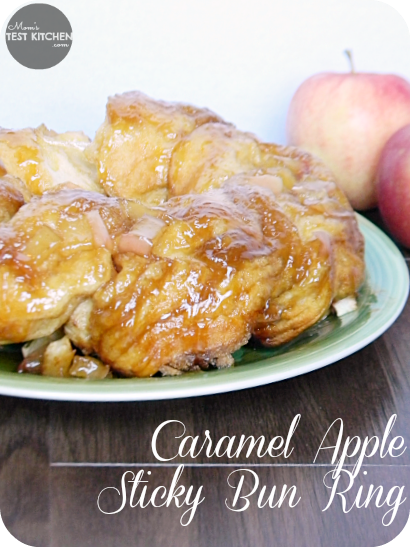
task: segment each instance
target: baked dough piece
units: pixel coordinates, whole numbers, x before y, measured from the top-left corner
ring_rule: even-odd
[[[218,187],[231,175],[246,173],[249,181],[270,188],[278,201],[298,228],[303,241],[318,237],[332,250],[334,277],[334,299],[338,300],[355,293],[363,282],[364,274],[364,242],[352,209],[345,195],[337,186],[330,171],[320,161],[300,149],[272,144],[261,143],[247,134],[236,130],[232,131],[221,125],[211,123],[196,130],[182,140],[176,147],[172,156],[169,179],[172,195],[179,195],[187,192],[202,192],[211,187]]]
[[[4,342],[22,342],[50,335],[64,324],[78,305],[112,277],[113,273],[112,254],[115,250],[115,237],[121,232],[129,229],[132,222],[125,207],[120,201],[82,190],[63,190],[34,198],[20,209],[9,222],[0,224],[0,340]]]
[[[16,188],[14,176],[5,175],[0,177],[0,222],[8,222],[25,202],[23,194]]]
[[[177,144],[172,155],[169,173],[169,181],[170,195],[174,196],[192,192],[204,192],[212,188],[218,187],[231,176],[241,173],[260,170],[261,175],[269,169],[280,178],[285,186],[291,188],[295,182],[295,177],[311,169],[307,154],[302,163],[300,157],[294,157],[289,149],[278,145],[261,143],[254,135],[239,130],[226,124],[214,123],[208,123],[196,129]]]
[[[288,342],[328,314],[334,295],[334,278],[332,249],[322,237],[316,235],[314,231],[307,236],[298,229],[296,216],[291,215],[287,206],[287,199],[282,197],[288,193],[283,188],[282,180],[275,175],[249,173],[236,175],[227,180],[221,187],[230,186],[258,187],[260,192],[265,192],[288,219],[289,224],[280,228],[289,230],[289,226],[293,225],[292,244],[292,249],[285,267],[280,277],[280,282],[273,283],[272,288],[263,310],[257,314],[252,329],[252,334],[266,345],[275,346]],[[268,222],[275,223],[275,219],[267,217]]]
[[[327,251],[317,239],[304,244],[302,252],[296,258],[290,268],[293,284],[278,295],[273,291],[270,296],[263,311],[258,316],[252,331],[253,335],[265,345],[270,346],[277,346],[288,342],[326,316],[329,312],[333,297],[331,260]]]
[[[259,141],[254,135],[240,131],[233,127],[226,124],[216,123],[207,123],[196,129],[177,144],[172,155],[169,173],[169,190],[171,196],[186,194],[192,192],[196,193],[219,187],[226,180],[232,175],[253,169],[262,164],[263,160]]]
[[[284,270],[300,247],[297,230],[276,204],[267,190],[256,186],[228,184],[222,188],[202,194],[189,195],[171,199],[163,206],[161,216],[164,225],[158,227],[145,256],[129,252],[115,256],[118,274],[94,295],[94,306],[91,316],[91,331],[95,352],[118,372],[128,376],[150,376],[159,371],[170,374],[212,366],[223,367],[233,364],[232,353],[248,341],[256,319],[273,290],[281,292],[289,284]]]
[[[277,345],[288,341],[326,315],[332,302],[354,295],[364,280],[364,242],[352,209],[343,193],[334,182],[331,174],[322,163],[303,151],[294,148],[261,143],[247,134],[227,128],[219,124],[210,123],[195,130],[177,145],[172,156],[169,180],[172,193],[176,195],[186,192],[203,192],[211,188],[223,186],[227,181],[237,184],[255,184],[267,188],[288,217],[297,228],[304,249],[298,254],[299,260],[291,264],[287,273],[289,281],[288,289],[280,294],[273,291],[253,333],[267,345]]]
[[[84,150],[89,146],[90,140],[83,132],[69,132],[58,134],[42,125],[35,129],[28,128],[19,130],[0,129],[0,159],[4,165],[7,173],[21,179],[32,194],[42,194],[60,184],[70,182],[83,189],[102,193],[102,188],[98,183],[96,166],[85,157]]]
[[[107,106],[106,120],[98,130],[92,146],[87,153],[89,158],[98,165],[99,181],[108,195],[139,199],[150,205],[156,205],[166,200],[168,196],[168,169],[172,150],[181,138],[192,132],[195,128],[210,121],[222,121],[218,116],[209,110],[178,103],[172,103],[154,100],[139,92],[134,91],[110,97]]]

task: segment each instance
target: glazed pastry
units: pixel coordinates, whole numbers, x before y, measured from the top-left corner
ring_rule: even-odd
[[[106,120],[98,130],[93,145],[87,152],[88,156],[98,167],[99,182],[108,195],[141,200],[146,204],[157,205],[168,199],[168,171],[172,150],[181,138],[189,134],[197,127],[210,121],[222,121],[218,116],[209,110],[178,103],[170,103],[154,100],[139,92],[130,92],[108,98]]]
[[[253,336],[269,347],[287,343],[328,314],[333,305],[355,297],[365,277],[364,243],[352,208],[324,164],[299,149],[260,142],[254,135],[237,130],[206,109],[153,100],[136,91],[109,98],[106,119],[92,144],[79,133],[58,135],[45,129],[0,132],[0,177],[0,209],[3,222],[0,226],[0,339],[2,343],[31,341],[20,370],[52,375],[103,378],[114,372],[126,376],[173,375],[195,370],[233,365],[233,354]]]
[[[46,336],[61,328],[79,304],[110,279],[113,274],[112,254],[115,236],[132,225],[132,221],[122,203],[114,199],[81,190],[63,190],[35,198],[20,208],[10,221],[0,225],[0,339],[4,342],[22,342]]]
[[[298,249],[297,230],[276,204],[267,191],[256,186],[228,184],[222,188],[203,194],[189,195],[169,200],[163,207],[159,218],[144,218],[136,224],[131,234],[122,235],[118,246],[126,252],[117,255],[115,261],[118,274],[96,292],[90,321],[94,350],[102,359],[124,375],[150,376],[159,371],[168,374],[214,366],[223,367],[233,364],[232,354],[249,340],[257,317],[262,311],[274,287],[279,291],[287,282],[284,271]],[[147,246],[141,245],[141,237]]]
[[[95,165],[86,158],[84,151],[90,144],[89,138],[82,132],[69,132],[58,134],[42,125],[35,129],[28,128],[19,130],[0,129],[0,158],[8,174],[17,177],[23,181],[31,194],[40,195],[60,184],[70,182],[83,189],[102,193],[102,188],[97,179],[97,170]]]
[[[23,194],[18,188],[16,184],[17,180],[9,175],[0,176],[0,222],[8,222],[25,202]]]
[[[305,256],[302,264],[293,263],[290,268],[290,290],[280,295],[273,293],[253,333],[267,345],[277,345],[288,341],[329,313],[331,303],[356,294],[364,279],[364,240],[358,228],[354,213],[346,197],[335,183],[331,174],[322,163],[303,151],[294,148],[262,143],[248,134],[229,129],[220,124],[210,123],[199,128],[183,139],[175,149],[171,161],[169,181],[171,192],[175,195],[190,192],[205,192],[210,188],[221,187],[228,181],[240,184],[255,184],[267,188],[285,213],[295,225],[305,249],[299,256]]]

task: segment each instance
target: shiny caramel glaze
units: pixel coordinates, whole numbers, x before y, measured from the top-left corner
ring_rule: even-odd
[[[364,254],[364,239],[359,229],[355,215],[344,195],[333,181],[319,180],[311,180],[307,175],[290,190],[286,190],[277,196],[278,201],[284,210],[298,227],[302,240],[308,241],[314,238],[320,239],[324,245],[329,248],[332,262],[332,272],[333,300],[339,300],[354,295],[360,287],[364,280],[365,271]]]
[[[0,225],[0,341],[21,342],[45,336],[55,331],[65,323],[78,305],[112,277],[114,270],[111,257],[115,249],[115,237],[121,232],[129,229],[133,222],[125,204],[118,200],[82,190],[63,190],[34,198],[20,209],[9,222]],[[104,242],[95,235],[95,218],[105,226],[108,239]]]
[[[332,174],[320,160],[295,147],[287,147],[270,144],[261,144],[265,164],[270,174],[279,175],[283,181],[283,191],[277,194],[278,201],[297,226],[303,240],[307,241],[316,236],[331,248],[333,284],[333,300],[339,300],[355,294],[363,282],[365,273],[364,252],[364,239],[359,229],[355,214],[345,194],[337,185]]]
[[[253,333],[267,345],[277,345],[288,341],[326,315],[332,302],[355,294],[364,280],[364,242],[348,200],[334,182],[332,175],[320,162],[308,154],[295,148],[262,143],[252,136],[219,124],[210,123],[195,130],[177,145],[172,156],[169,181],[171,191],[175,196],[187,192],[206,192],[209,188],[222,187],[227,179],[231,183],[260,185],[270,190],[277,203],[297,228],[303,246],[288,271],[289,281],[288,289],[281,294],[272,293]]]
[[[58,134],[42,125],[35,129],[28,128],[19,130],[0,129],[0,158],[9,174],[19,178],[24,182],[31,193],[39,195],[62,183],[71,182],[86,190],[102,192],[102,189],[97,180],[97,167],[87,159],[84,153],[90,142],[89,138],[81,132],[69,132]]]
[[[313,235],[307,238],[300,233],[296,221],[293,225],[292,249],[279,283],[274,283],[271,292],[263,310],[257,314],[252,329],[253,335],[261,340],[266,345],[275,346],[288,342],[322,318],[328,313],[334,296],[333,283],[333,261],[330,247]],[[230,178],[222,187],[231,186],[257,187],[269,196],[290,222],[294,221],[286,207],[282,205],[281,196],[287,193],[277,176],[256,171],[248,174],[241,174]]]
[[[6,175],[0,176],[0,222],[6,222],[10,220],[24,203],[25,202],[23,194],[17,189],[15,184],[13,184],[15,178],[5,174]]]
[[[333,298],[331,258],[329,253],[319,240],[312,240],[301,245],[299,253],[294,255],[287,268],[287,274],[292,283],[287,285],[284,290],[279,293],[276,291],[272,292],[266,303],[264,310],[257,317],[252,332],[254,336],[268,346],[276,346],[288,342],[328,314]]]
[[[220,124],[211,123],[197,129],[183,139],[174,151],[170,167],[169,184],[173,195],[179,195],[185,192],[202,192],[211,187],[219,187],[229,176],[248,172],[250,176],[259,177],[263,185],[265,175],[280,179],[279,191],[276,196],[286,212],[299,228],[302,239],[307,240],[313,237],[313,232],[321,231],[327,233],[331,236],[332,255],[334,259],[334,299],[340,299],[355,293],[363,281],[364,273],[364,243],[351,207],[345,195],[337,186],[330,171],[318,160],[297,148],[263,143],[245,133],[229,129]]]
[[[87,151],[88,157],[98,165],[99,180],[108,195],[141,199],[147,204],[156,205],[166,200],[168,196],[168,170],[172,150],[182,137],[190,133],[197,127],[210,121],[222,121],[218,116],[209,110],[178,103],[172,103],[154,100],[139,92],[134,91],[110,97],[108,101],[106,120],[98,130],[92,147]]]
[[[0,177],[2,177],[7,174],[7,171],[4,164],[0,158]]]
[[[293,149],[273,144],[262,143],[252,134],[243,132],[225,124],[215,123],[208,123],[196,129],[190,134],[183,138],[175,148],[172,155],[169,173],[169,181],[170,195],[174,196],[192,192],[204,192],[212,188],[218,187],[230,177],[237,174],[259,169],[263,172],[270,168],[270,174],[275,174],[282,179],[283,184],[287,187],[291,188],[295,182],[307,173],[314,173],[320,180],[324,175],[324,167],[321,172],[319,166],[309,155]]]
[[[235,174],[250,170],[262,163],[261,151],[258,140],[251,134],[242,132],[229,125],[218,123],[208,123],[196,129],[177,144],[172,155],[169,173],[169,189],[171,197],[192,192],[196,193],[219,187],[226,179]]]
[[[220,367],[233,364],[232,353],[248,341],[255,321],[273,290],[280,292],[289,284],[284,273],[300,243],[297,230],[276,204],[266,189],[248,185],[227,184],[222,188],[203,194],[194,194],[170,199],[158,213],[164,224],[152,241],[152,252],[144,257],[129,253],[115,255],[115,262],[119,272],[114,278],[96,292],[91,320],[91,331],[95,350],[102,359],[124,375],[149,376],[160,370],[167,373],[205,368],[212,364]]]

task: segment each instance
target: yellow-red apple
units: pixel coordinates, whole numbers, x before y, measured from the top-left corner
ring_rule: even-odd
[[[332,171],[338,184],[345,192],[353,207],[360,210],[372,208],[377,204],[377,196],[375,180],[377,166],[381,151],[388,138],[402,127],[410,123],[410,84],[400,76],[385,74],[357,73],[353,72],[344,74],[334,73],[324,73],[315,75],[306,80],[297,90],[291,102],[287,120],[287,134],[288,144],[298,146],[321,158]]]
[[[381,154],[377,172],[377,188],[379,200],[379,209],[386,226],[396,240],[410,249],[410,125],[406,125],[393,135],[386,144]]]

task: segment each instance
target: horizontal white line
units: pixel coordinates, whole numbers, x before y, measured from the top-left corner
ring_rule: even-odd
[[[69,462],[53,462],[49,465],[52,467],[177,467],[182,464],[186,467],[270,467],[335,467],[336,464],[313,463],[309,464],[287,463],[249,463],[245,462],[239,463],[186,463],[182,462],[176,463],[161,463],[157,462],[153,463],[130,463],[122,462],[118,463],[86,462],[71,463]],[[410,464],[363,464],[362,467],[410,467]],[[355,464],[345,464],[344,467],[354,467]]]

